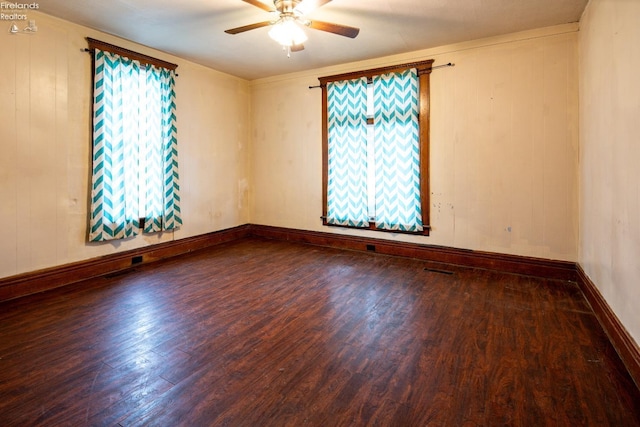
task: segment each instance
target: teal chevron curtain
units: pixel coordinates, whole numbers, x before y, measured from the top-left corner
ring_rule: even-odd
[[[415,232],[423,230],[420,195],[420,149],[418,111],[418,78],[416,69],[409,69],[402,72],[379,75],[373,77],[374,105],[374,133],[375,175],[376,189],[375,196],[376,228],[383,230],[391,230]]]
[[[144,219],[144,232],[154,232],[173,229],[182,224],[180,215],[174,83],[175,71],[151,66],[141,66],[139,62],[113,53],[96,49],[94,60],[93,153],[89,241],[102,241],[132,237],[140,232],[140,218]]]
[[[369,227],[367,207],[368,200],[367,187],[367,79],[363,77],[358,79],[333,82],[327,83],[328,127],[328,172],[327,195],[327,216],[326,220],[328,224],[358,227]]]
[[[163,68],[149,67],[147,74],[147,101],[156,107],[147,113],[148,122],[147,129],[148,133],[157,136],[146,141],[146,173],[145,182],[146,192],[145,223],[144,232],[156,232],[174,229],[182,224],[180,213],[179,182],[175,106],[174,75],[172,71]]]

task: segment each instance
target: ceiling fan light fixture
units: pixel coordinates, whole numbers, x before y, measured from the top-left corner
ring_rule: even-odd
[[[293,18],[284,18],[274,24],[268,33],[271,38],[284,47],[289,47],[302,44],[307,40],[307,36],[300,26],[295,21]]]

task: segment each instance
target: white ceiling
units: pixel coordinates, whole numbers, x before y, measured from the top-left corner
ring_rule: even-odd
[[[218,70],[250,80],[265,77],[418,50],[503,34],[579,21],[588,0],[334,0],[308,13],[307,18],[336,23],[361,28],[360,34],[354,39],[306,28],[308,40],[303,51],[292,53],[290,59],[268,35],[268,26],[236,35],[225,34],[224,30],[271,19],[271,14],[241,0],[44,0],[38,4],[40,11],[182,57]],[[259,0],[270,5],[271,0]]]

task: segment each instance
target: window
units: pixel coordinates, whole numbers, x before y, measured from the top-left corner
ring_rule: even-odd
[[[149,233],[175,229],[181,225],[174,86],[176,65],[168,63],[88,38],[90,49],[93,53],[93,125],[91,201],[89,227],[89,241],[100,241],[127,238],[143,232]]]
[[[323,224],[395,232],[429,234],[428,209],[429,76],[433,60],[319,78],[323,94]]]

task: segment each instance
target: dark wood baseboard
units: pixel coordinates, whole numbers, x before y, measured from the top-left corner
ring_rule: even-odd
[[[259,225],[251,225],[250,234],[262,237],[343,249],[370,251],[383,254],[413,258],[433,262],[456,265],[466,267],[479,268],[552,279],[575,281],[576,277],[575,263],[571,262],[479,251],[429,245],[424,245],[402,242],[396,242],[388,240],[292,229]]]
[[[576,280],[575,263],[551,260],[436,246],[422,245],[378,239],[260,225],[247,224],[233,228],[113,254],[0,279],[0,302],[52,289],[86,279],[125,270],[139,264],[152,262],[235,240],[252,235],[259,237],[351,250],[371,251],[383,254],[414,258],[432,262],[495,270],[503,272],[564,280]]]
[[[610,341],[616,350],[638,388],[640,388],[640,348],[612,310],[594,283],[585,272],[582,267],[578,264],[576,268],[578,279],[578,284],[590,305],[602,327],[608,336]]]
[[[247,236],[250,229],[250,225],[243,225],[234,228],[145,247],[63,265],[12,276],[0,280],[0,302],[56,288],[90,278],[104,275],[128,269],[143,264],[180,255],[202,249],[215,245],[232,241]]]

